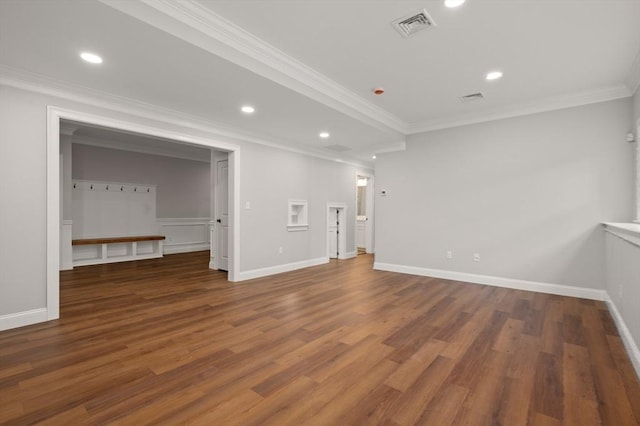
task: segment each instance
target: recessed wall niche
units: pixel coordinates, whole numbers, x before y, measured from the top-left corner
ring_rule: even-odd
[[[288,231],[304,231],[308,229],[308,205],[307,200],[289,200],[288,203],[288,226],[287,224]]]

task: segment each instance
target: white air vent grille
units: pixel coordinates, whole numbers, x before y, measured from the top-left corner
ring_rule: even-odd
[[[484,96],[480,91],[476,93],[465,95],[460,97],[461,102],[470,102],[480,100],[484,98]]]
[[[339,145],[328,145],[330,146],[325,146],[325,148],[330,150],[339,152],[343,152],[351,150],[351,148],[345,146]]]
[[[421,11],[404,17],[392,22],[392,24],[404,38],[408,37],[422,30],[431,28],[436,25],[432,18],[428,14],[426,10]]]

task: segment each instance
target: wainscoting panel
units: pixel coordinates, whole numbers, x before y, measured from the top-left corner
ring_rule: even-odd
[[[182,253],[195,251],[210,250],[209,218],[158,218],[157,221],[160,235],[166,236],[164,243],[164,254]]]

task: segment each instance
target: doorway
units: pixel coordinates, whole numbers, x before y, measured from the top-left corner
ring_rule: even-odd
[[[355,235],[356,247],[358,254],[369,253],[374,253],[374,197],[374,178],[371,174],[359,172],[356,176],[356,214]]]
[[[346,203],[327,203],[327,257],[330,259],[346,259]]]
[[[229,227],[228,178],[229,174],[227,158],[222,160],[217,160],[215,164],[215,174],[216,178],[214,188],[215,210],[213,213],[215,217],[215,222],[214,226],[216,230],[214,237],[215,241],[211,240],[214,269],[228,271],[229,259],[228,243]]]
[[[200,146],[227,152],[228,158],[227,168],[229,187],[227,211],[228,229],[227,241],[228,277],[228,281],[236,281],[239,273],[239,187],[240,165],[239,159],[240,149],[237,145],[206,139],[151,126],[70,110],[48,107],[47,114],[47,243],[46,251],[47,261],[46,273],[47,291],[46,301],[46,320],[59,319],[60,290],[59,285],[61,221],[60,207],[61,203],[60,176],[61,171],[60,142],[60,123],[64,120],[83,124],[110,128],[115,130],[171,140],[175,142]]]

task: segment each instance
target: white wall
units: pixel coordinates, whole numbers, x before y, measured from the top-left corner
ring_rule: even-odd
[[[326,203],[331,202],[346,202],[349,227],[347,235],[347,252],[355,252],[355,237],[353,224],[355,220],[355,199],[356,169],[352,166],[261,146],[253,146],[251,150],[242,151],[241,201],[241,245],[243,254],[240,269],[244,271],[326,257]],[[289,232],[287,228],[287,211],[289,199],[300,199],[308,201],[309,230]],[[250,202],[250,209],[246,209],[246,202]],[[283,247],[283,253],[279,254],[278,248]]]
[[[347,202],[349,217],[347,251],[355,251],[353,228],[355,220],[355,167],[228,138],[224,138],[204,130],[179,126],[166,121],[140,117],[116,110],[0,85],[0,196],[3,204],[0,213],[0,319],[31,310],[43,310],[46,306],[46,186],[47,182],[46,163],[47,106],[53,106],[140,124],[205,139],[235,144],[241,147],[240,161],[241,171],[240,194],[240,272],[326,257],[326,201]],[[308,199],[310,226],[306,232],[286,232],[287,202],[289,198]],[[165,211],[160,215],[179,215],[179,211]],[[74,176],[87,176],[77,171],[74,163]],[[244,209],[246,200],[251,203],[251,210]],[[276,249],[281,246],[284,252],[281,256]],[[208,212],[209,204],[208,199],[205,204]]]
[[[638,375],[640,377],[640,268],[640,233],[613,226],[607,226],[605,231],[606,275],[606,288],[610,301],[610,310],[618,326],[619,331]]]
[[[632,218],[634,145],[624,141],[632,113],[631,98],[415,135],[409,138],[406,151],[379,155],[376,161],[376,262],[579,287],[604,290],[604,237],[599,223],[628,221]],[[448,260],[445,255],[447,250],[454,251],[454,259]],[[472,261],[473,253],[480,253],[480,262]],[[381,188],[389,191],[386,197],[379,196]]]
[[[633,108],[634,112],[633,116],[634,118],[634,122],[638,123],[637,122],[640,118],[640,86],[636,91],[633,97]]]
[[[46,303],[46,288],[45,284],[46,266],[46,140],[46,111],[37,96],[24,93],[17,97],[15,90],[0,86],[0,199],[2,203],[0,210],[0,315],[26,311],[44,307]]]
[[[205,162],[119,150],[80,144],[73,144],[73,179],[92,180],[156,185],[157,193],[157,217],[162,218],[210,218],[210,164]]]

